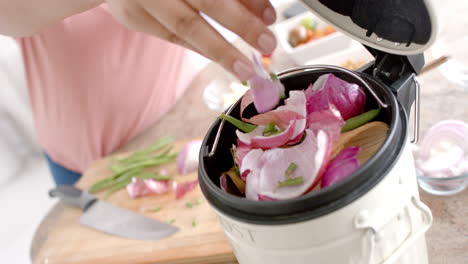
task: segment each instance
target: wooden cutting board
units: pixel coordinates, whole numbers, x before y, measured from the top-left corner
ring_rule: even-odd
[[[123,207],[155,219],[165,221],[176,220],[173,224],[180,228],[179,232],[169,237],[156,241],[140,241],[130,240],[106,234],[80,225],[79,220],[81,210],[68,206],[60,213],[36,257],[33,261],[38,264],[89,264],[93,263],[106,264],[181,263],[205,264],[214,263],[236,263],[233,253],[214,212],[204,198],[199,187],[188,193],[179,200],[175,200],[174,192],[165,194],[133,199],[129,197],[124,189],[109,197],[107,201],[118,206]],[[103,159],[94,163],[76,185],[81,189],[87,190],[96,180],[110,176],[111,172],[108,167],[109,159]],[[164,167],[176,181],[186,181],[196,179],[197,172],[185,175],[178,175],[175,164],[171,164]],[[176,142],[174,146],[176,151],[181,149],[185,142]],[[200,203],[189,209],[186,203],[193,203],[198,199]],[[154,208],[162,208],[154,213]],[[102,199],[103,194],[96,195]],[[197,224],[193,224],[194,220]]]

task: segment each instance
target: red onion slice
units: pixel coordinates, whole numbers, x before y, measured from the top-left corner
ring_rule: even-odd
[[[132,182],[127,185],[126,189],[130,197],[135,198],[155,194],[160,194],[168,192],[170,189],[170,181],[159,181],[152,179],[146,179],[142,180],[135,178],[132,178]]]
[[[254,75],[248,82],[255,107],[259,113],[263,113],[271,110],[275,108],[279,103],[282,94],[284,94],[284,87],[281,82],[277,79],[272,79],[263,66],[258,56],[254,54],[253,57],[255,71]]]
[[[140,180],[134,177],[131,182],[126,187],[127,192],[131,198],[136,198],[147,195],[152,194],[152,192],[146,185],[143,180]]]
[[[228,187],[227,178],[225,173],[223,173],[220,177],[220,186],[223,191],[227,192]]]
[[[333,105],[329,105],[329,108],[324,110],[313,112],[308,114],[307,119],[307,128],[311,130],[315,133],[320,130],[325,131],[328,135],[333,145],[338,139],[341,135],[341,131],[343,126],[344,126],[345,122],[341,117],[340,113]]]
[[[451,177],[460,175],[464,173],[468,173],[468,124],[459,120],[445,120],[437,123],[428,130],[421,141],[419,146],[414,152],[416,166],[425,176],[434,177]]]
[[[152,179],[145,179],[144,182],[147,187],[152,193],[157,194],[162,194],[168,192],[170,189],[170,181],[159,181]]]
[[[311,130],[306,130],[306,135],[304,141],[295,146],[287,148],[277,148],[268,150],[254,149],[249,152],[244,158],[242,167],[240,169],[242,175],[246,171],[250,171],[246,180],[246,198],[252,200],[259,200],[260,197],[267,197],[280,200],[293,198],[301,195],[311,189],[318,182],[323,165],[328,162],[328,158],[330,146],[330,142],[325,132],[319,131],[316,136]],[[285,172],[292,162],[297,164],[297,168],[289,177],[296,178],[302,177],[304,183],[295,185],[278,188],[280,182],[286,179]]]
[[[262,134],[266,126],[259,126],[253,131],[249,133],[243,133],[236,129],[236,134],[239,140],[252,148],[270,149],[280,147],[286,145],[290,140],[294,138],[293,136],[295,131],[296,120],[292,120],[290,124],[286,130],[278,134],[270,136],[263,136]]]
[[[308,87],[305,92],[307,99],[307,113],[329,109],[329,105],[332,104],[336,106],[344,120],[346,120],[359,114],[363,113],[366,100],[365,92],[356,84],[349,83],[341,79],[336,77],[332,74],[326,74],[319,77],[314,84]]]
[[[327,166],[325,170],[325,173],[321,181],[321,189],[332,185],[344,179],[350,175],[359,168],[360,165],[356,155],[359,153],[360,149],[359,147],[348,147],[340,152]]]
[[[258,126],[255,130],[249,133],[243,133],[239,131],[235,131],[239,140],[252,148],[259,148],[266,149],[278,147],[288,144],[291,141],[295,141],[302,136],[306,125],[306,101],[304,91],[291,91],[289,98],[285,100],[285,105],[267,113],[261,114],[254,117],[249,120],[257,124],[263,124]],[[270,123],[272,122],[284,131],[276,135],[270,136],[262,136],[266,124]]]
[[[247,144],[244,143],[238,139],[237,140],[237,146],[233,145],[233,149],[235,157],[235,162],[237,166],[237,167],[241,167],[242,163],[242,161],[245,156],[251,149],[251,147]]]
[[[187,193],[196,188],[198,184],[198,180],[194,180],[192,181],[184,182],[180,183],[176,182],[173,183],[173,189],[175,193],[176,199],[180,199],[181,198]]]
[[[196,171],[198,168],[198,162],[199,154],[202,142],[201,140],[195,140],[186,144],[181,151],[177,157],[177,168],[179,173],[182,174],[187,174]]]

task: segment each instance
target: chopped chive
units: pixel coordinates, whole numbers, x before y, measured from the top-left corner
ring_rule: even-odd
[[[248,85],[247,81],[243,81],[241,83],[243,86],[247,86]]]
[[[303,182],[304,182],[302,177],[297,177],[295,178],[289,178],[284,181],[278,182],[278,184],[277,188],[282,188],[282,187],[298,185],[303,184]]]
[[[293,172],[296,170],[297,166],[294,162],[291,162],[289,166],[288,167],[285,172],[285,176],[288,178],[290,178]]]
[[[185,207],[190,208],[192,208],[197,205],[201,205],[199,204],[201,203],[199,198],[198,198],[193,202],[187,202],[185,205]]]
[[[275,126],[274,122],[271,122],[267,124],[263,132],[263,136],[264,135],[268,133],[276,132],[277,130]]]
[[[268,123],[263,132],[263,136],[270,136],[275,135],[282,132],[282,130],[278,130],[274,122],[269,122],[271,123]]]
[[[171,224],[175,223],[175,219],[172,219],[170,220],[166,223]]]
[[[161,207],[157,207],[152,209],[148,210],[151,212],[159,212],[161,209]]]
[[[271,80],[278,80],[278,76],[274,73],[270,73],[270,76]]]
[[[197,226],[198,222],[197,218],[195,218],[197,217],[193,218],[192,223],[192,227],[193,227]]]
[[[222,114],[217,118],[223,119],[227,121],[233,125],[237,128],[246,133],[248,133],[254,130],[257,126],[239,120],[231,116],[223,114]]]
[[[365,124],[371,121],[377,117],[378,116],[380,112],[380,108],[376,109],[374,109],[357,116],[347,119],[341,131],[342,132],[346,132],[352,130]]]

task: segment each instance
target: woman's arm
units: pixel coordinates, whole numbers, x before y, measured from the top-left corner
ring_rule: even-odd
[[[203,13],[236,34],[251,46],[264,54],[272,54],[277,44],[275,36],[267,26],[275,22],[276,16],[275,11],[269,0],[143,0],[106,0],[115,18],[130,29],[146,33],[189,48],[201,54],[219,64],[232,73],[241,80],[249,80],[254,74],[254,69],[251,61],[230,43],[229,43],[199,14]]]
[[[65,18],[92,8],[104,2],[103,0],[0,0],[0,34],[7,35],[14,37],[21,37],[33,35],[48,25],[60,21]]]
[[[65,18],[92,8],[102,3],[107,2],[114,17],[122,24],[135,31],[143,32],[191,49],[216,62],[242,80],[247,80],[255,74],[252,62],[243,54],[223,38],[200,14],[203,13],[235,33],[253,47],[264,54],[271,54],[275,48],[277,43],[273,32],[266,26],[273,24],[276,18],[276,14],[269,0],[128,0],[0,0],[0,34],[9,35],[15,37],[29,36],[39,31],[49,24],[60,21]]]

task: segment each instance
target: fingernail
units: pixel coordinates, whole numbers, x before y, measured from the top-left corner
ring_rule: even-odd
[[[273,8],[271,8],[269,7],[265,9],[263,13],[263,20],[265,24],[270,25],[274,23],[276,19],[276,13]]]
[[[254,70],[252,65],[245,62],[241,60],[236,60],[233,66],[233,70],[235,74],[241,81],[245,81],[251,78],[251,77],[254,73]]]
[[[276,46],[276,40],[274,36],[270,33],[268,32],[264,32],[266,33],[262,33],[258,39],[258,45],[262,52],[266,54],[268,54],[273,52]]]

